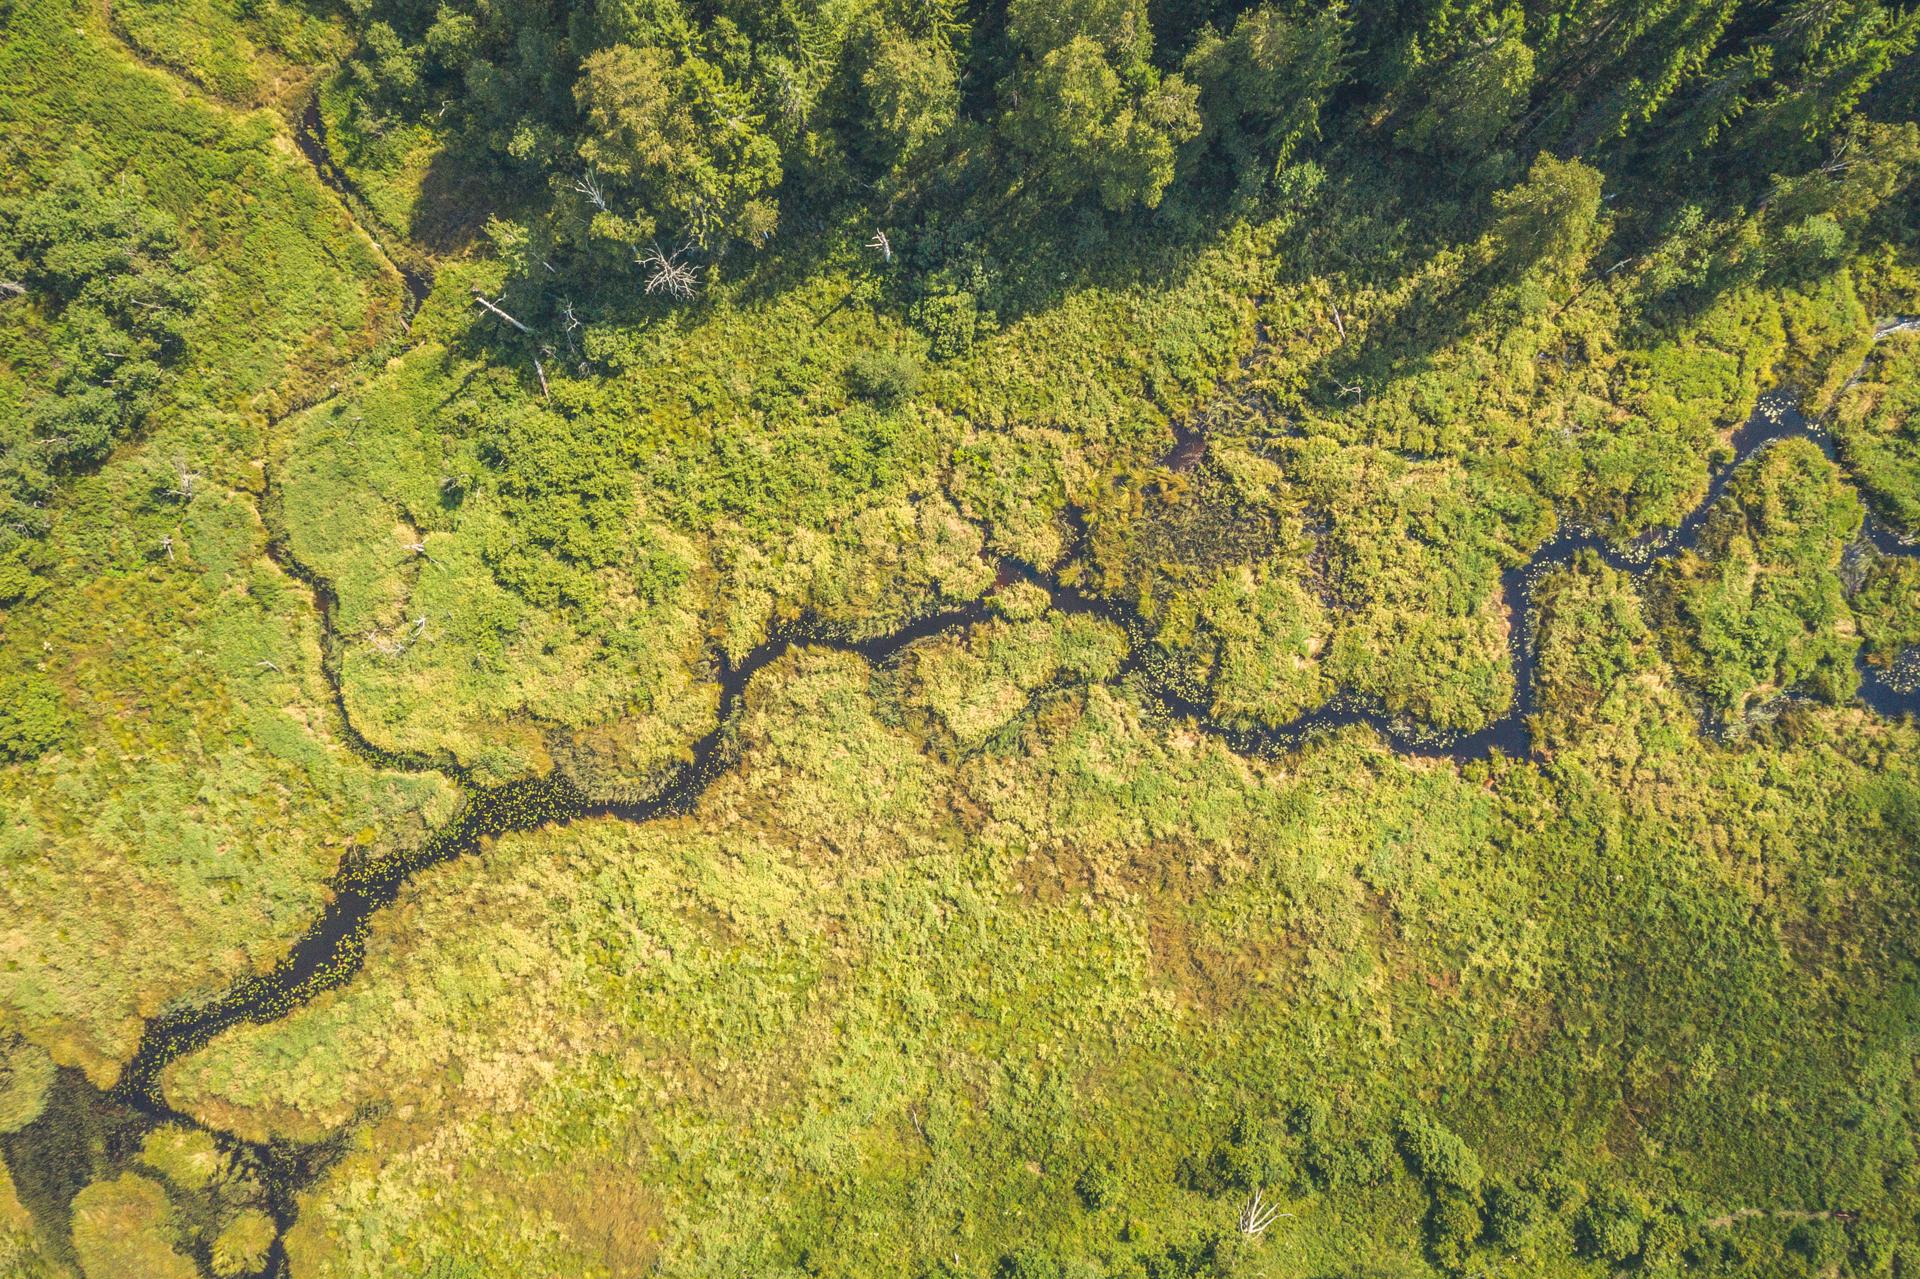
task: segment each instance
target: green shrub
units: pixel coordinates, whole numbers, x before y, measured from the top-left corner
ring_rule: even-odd
[[[1111,1205],[1117,1201],[1121,1188],[1118,1174],[1111,1162],[1101,1161],[1089,1165],[1080,1173],[1075,1183],[1075,1191],[1088,1210],[1098,1211]]]
[[[1848,1256],[1849,1244],[1846,1228],[1839,1222],[1829,1217],[1797,1223],[1787,1238],[1787,1251],[1805,1260],[1809,1272],[1820,1273],[1838,1266]]]
[[[210,1255],[212,1269],[216,1275],[224,1277],[253,1273],[264,1265],[277,1234],[275,1223],[267,1214],[256,1209],[247,1209],[237,1214],[214,1241]]]
[[[1063,1269],[1058,1259],[1037,1247],[1024,1246],[1001,1256],[994,1270],[994,1279],[1062,1279]]]
[[[1446,1270],[1459,1270],[1464,1266],[1483,1229],[1480,1207],[1476,1201],[1464,1195],[1445,1193],[1434,1199],[1426,1219],[1426,1238],[1430,1254],[1437,1265]]]
[[[1218,1236],[1207,1235],[1182,1243],[1172,1243],[1141,1260],[1146,1279],[1220,1279],[1224,1272],[1222,1240]]]
[[[1624,1192],[1613,1188],[1605,1188],[1592,1196],[1577,1216],[1575,1222],[1575,1242],[1584,1255],[1614,1264],[1625,1264],[1638,1256],[1642,1249],[1646,1218],[1645,1208]]]
[[[992,327],[991,317],[983,316],[978,300],[972,293],[962,291],[925,297],[915,304],[911,312],[912,319],[930,340],[933,354],[941,358],[953,358],[966,355],[973,350],[977,339]]]
[[[1457,1134],[1421,1113],[1409,1110],[1398,1119],[1397,1130],[1402,1151],[1413,1170],[1435,1188],[1469,1192],[1477,1190],[1484,1175],[1476,1155]]]
[[[1690,1240],[1690,1232],[1684,1219],[1674,1211],[1662,1211],[1653,1215],[1647,1223],[1643,1234],[1640,1253],[1642,1267],[1653,1273],[1668,1274],[1677,1272],[1684,1264],[1686,1250]]]
[[[1508,1248],[1517,1248],[1524,1244],[1533,1231],[1546,1215],[1546,1207],[1538,1193],[1505,1180],[1498,1180],[1489,1187],[1486,1197],[1486,1219],[1487,1233],[1492,1240]]]
[[[55,1065],[46,1052],[10,1031],[0,1030],[0,1135],[13,1133],[33,1122],[44,1109],[47,1095],[55,1077]]]
[[[1314,1184],[1323,1189],[1337,1189],[1379,1186],[1390,1180],[1397,1165],[1392,1141],[1383,1134],[1375,1133],[1356,1140],[1341,1140],[1329,1132],[1319,1131],[1301,1139],[1301,1162]]]
[[[882,408],[892,408],[911,398],[919,389],[922,373],[920,362],[908,352],[895,349],[868,349],[858,353],[847,367],[847,381],[854,394]]]
[[[44,675],[29,669],[11,673],[0,673],[0,762],[18,762],[36,758],[56,744],[65,732],[68,721],[59,691]]]
[[[1205,1156],[1185,1155],[1177,1166],[1176,1179],[1185,1188],[1211,1196],[1291,1184],[1295,1175],[1293,1165],[1268,1124],[1251,1110],[1241,1110],[1225,1135]]]

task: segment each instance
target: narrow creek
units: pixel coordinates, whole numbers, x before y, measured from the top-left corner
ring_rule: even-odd
[[[1157,677],[1142,656],[1154,650],[1150,629],[1130,606],[1063,587],[1030,565],[1017,566],[1021,576],[1050,590],[1057,607],[1097,615],[1123,627],[1129,636],[1132,668],[1145,673],[1149,693],[1166,711],[1221,739],[1241,754],[1269,755],[1296,746],[1317,733],[1357,725],[1371,727],[1400,753],[1444,756],[1461,763],[1497,752],[1520,759],[1533,753],[1529,721],[1537,710],[1534,587],[1545,574],[1568,565],[1582,552],[1591,552],[1642,586],[1661,561],[1695,547],[1707,519],[1737,468],[1772,443],[1792,437],[1808,437],[1833,462],[1840,464],[1831,436],[1803,413],[1790,393],[1780,388],[1762,395],[1751,414],[1731,435],[1731,457],[1711,470],[1704,494],[1677,526],[1661,529],[1624,548],[1589,530],[1562,529],[1522,564],[1501,573],[1501,591],[1508,618],[1508,648],[1514,676],[1514,703],[1497,721],[1470,733],[1435,731],[1344,692],[1283,724],[1245,730],[1216,723],[1207,704],[1179,691],[1171,679]],[[1861,679],[1857,699],[1883,717],[1920,716],[1920,678],[1912,677],[1913,654],[1907,654],[1908,679],[1890,675],[1868,664],[1863,651],[1854,660]],[[1858,544],[1879,555],[1911,558],[1920,553],[1920,544],[1900,539],[1864,502],[1866,515]],[[1205,448],[1186,438],[1177,444],[1173,456],[1194,462]]]
[[[885,634],[859,639],[820,625],[798,625],[771,637],[737,663],[717,662],[720,703],[716,725],[644,800],[600,800],[562,775],[477,787],[447,757],[389,752],[369,741],[352,725],[340,677],[333,588],[292,554],[282,533],[273,533],[267,550],[279,567],[312,590],[323,631],[323,666],[346,744],[380,768],[445,772],[461,782],[466,798],[453,820],[417,847],[341,868],[329,883],[330,903],[270,971],[242,978],[212,1000],[171,1009],[147,1020],[137,1050],[111,1091],[98,1090],[78,1070],[60,1070],[41,1117],[0,1141],[0,1152],[44,1233],[67,1242],[71,1200],[90,1181],[130,1167],[147,1132],[174,1123],[204,1131],[259,1182],[279,1234],[259,1275],[285,1276],[284,1236],[298,1214],[298,1197],[338,1155],[343,1137],[317,1143],[247,1142],[170,1109],[161,1095],[160,1078],[167,1065],[240,1023],[273,1021],[355,975],[363,962],[371,918],[395,899],[416,872],[477,850],[486,839],[595,816],[642,822],[686,812],[738,756],[738,730],[747,687],[757,673],[798,646],[826,647],[883,665],[920,640],[966,630],[995,615],[990,598],[930,613]],[[1563,532],[1502,578],[1515,683],[1514,705],[1498,721],[1472,734],[1438,735],[1346,696],[1282,725],[1251,731],[1215,723],[1208,708],[1156,672],[1148,627],[1126,603],[1084,593],[1037,566],[1005,561],[1001,580],[1024,580],[1043,588],[1060,611],[1101,617],[1125,630],[1130,644],[1124,669],[1160,709],[1246,754],[1274,754],[1322,731],[1368,725],[1400,751],[1472,760],[1498,751],[1517,758],[1532,752],[1528,721],[1536,709],[1531,594],[1540,576],[1588,550],[1641,580],[1659,558],[1691,548],[1735,468],[1774,440],[1807,434],[1832,458],[1833,445],[1785,396],[1771,393],[1733,436],[1732,458],[1714,470],[1702,499],[1679,525],[1654,542],[1622,550],[1587,532]],[[296,141],[319,175],[357,215],[363,203],[327,152],[316,98],[309,102],[295,130]],[[1882,716],[1920,715],[1920,687],[1898,688],[1864,668],[1860,700]],[[1866,537],[1879,554],[1916,554],[1870,517]],[[432,283],[429,276],[397,262],[415,306]],[[202,1243],[194,1260],[210,1274],[208,1248]],[[274,503],[270,474],[262,517]]]
[[[644,800],[600,800],[559,774],[488,787],[466,786],[466,797],[454,820],[417,847],[341,869],[330,883],[330,903],[270,971],[241,979],[211,1001],[169,1010],[148,1021],[136,1052],[110,1093],[97,1090],[76,1070],[61,1071],[45,1115],[0,1144],[16,1177],[40,1205],[66,1204],[103,1165],[101,1159],[71,1159],[74,1140],[91,1142],[106,1166],[123,1166],[134,1157],[142,1134],[163,1122],[204,1127],[166,1105],[158,1085],[165,1066],[237,1024],[276,1020],[359,971],[373,915],[394,901],[417,871],[478,850],[486,839],[592,817],[612,817],[639,823],[686,812],[737,757],[737,731],[748,686],[758,672],[799,646],[851,652],[879,666],[921,640],[963,631],[994,616],[990,598],[931,613],[882,635],[858,639],[819,625],[796,625],[755,648],[739,663],[719,663],[720,705],[716,725]],[[1623,551],[1588,533],[1562,534],[1504,577],[1517,689],[1514,706],[1501,720],[1477,732],[1447,737],[1423,733],[1377,708],[1339,700],[1286,724],[1263,730],[1235,730],[1216,723],[1205,706],[1175,691],[1154,673],[1144,622],[1128,605],[1077,590],[1035,566],[1007,561],[1002,580],[1025,580],[1047,591],[1057,610],[1103,618],[1125,630],[1130,642],[1124,668],[1163,711],[1247,754],[1273,754],[1326,730],[1364,723],[1403,751],[1471,760],[1499,751],[1518,758],[1530,754],[1528,719],[1535,709],[1531,591],[1540,576],[1590,549],[1615,567],[1641,579],[1661,557],[1691,548],[1735,468],[1774,441],[1804,433],[1832,447],[1789,402],[1770,395],[1733,438],[1733,458],[1716,469],[1698,507],[1657,542]],[[269,1209],[284,1234],[297,1215],[297,1197],[328,1164],[337,1144],[248,1143],[207,1128],[230,1155],[247,1163],[267,1188]],[[381,767],[438,768],[442,761],[385,752],[351,728],[335,662],[324,665],[353,748]],[[1920,714],[1920,691],[1895,689],[1872,674],[1862,683],[1862,701],[1882,715]],[[332,653],[333,591],[275,538],[273,556],[282,567],[313,590]],[[1915,549],[1873,522],[1864,535],[1881,554],[1914,555]],[[285,1257],[277,1242],[264,1275],[285,1274]]]

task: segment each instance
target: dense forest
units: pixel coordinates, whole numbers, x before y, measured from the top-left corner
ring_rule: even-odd
[[[1920,7],[1891,0],[1008,0],[0,0],[0,1275],[8,1279],[908,1276],[912,1279],[1443,1279],[1615,1275],[1920,1279]]]

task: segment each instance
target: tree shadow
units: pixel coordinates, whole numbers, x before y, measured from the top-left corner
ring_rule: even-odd
[[[459,256],[470,252],[485,241],[485,226],[490,218],[503,211],[508,216],[525,209],[531,197],[527,184],[499,174],[495,165],[472,144],[457,135],[434,152],[409,211],[408,239],[435,256]]]

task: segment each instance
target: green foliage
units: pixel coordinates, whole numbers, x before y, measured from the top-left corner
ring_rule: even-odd
[[[224,1277],[255,1273],[265,1264],[278,1231],[271,1217],[257,1209],[247,1209],[237,1214],[213,1242],[210,1254],[211,1267],[216,1275]]]
[[[1248,1110],[1238,1114],[1225,1135],[1205,1155],[1184,1155],[1176,1173],[1179,1183],[1189,1190],[1215,1197],[1237,1192],[1243,1194],[1292,1180],[1292,1167],[1271,1126],[1255,1112]]]
[[[58,688],[40,672],[29,669],[16,674],[0,674],[0,762],[14,762],[34,759],[58,743],[68,727],[68,720]]]
[[[1641,1252],[1646,1225],[1646,1207],[1627,1192],[1607,1186],[1596,1192],[1575,1217],[1575,1238],[1584,1254],[1616,1266],[1633,1262]]]
[[[1589,1236],[1625,1259],[1654,1256],[1675,1213],[1648,1207],[1649,1187],[1684,1183],[1715,1204],[1798,1204],[1840,1182],[1878,1220],[1904,1201],[1878,1178],[1900,1158],[1905,1100],[1870,1079],[1903,1061],[1899,1027],[1867,1028],[1860,1052],[1804,1030],[1853,960],[1900,934],[1911,898],[1896,792],[1914,802],[1909,727],[1871,765],[1848,757],[1864,738],[1730,752],[1702,746],[1679,708],[1671,735],[1635,742],[1615,727],[1567,744],[1551,765],[1514,764],[1480,777],[1395,758],[1356,733],[1265,763],[1162,733],[1124,693],[1068,689],[1019,733],[1019,749],[950,758],[927,748],[898,700],[909,681],[848,656],[798,653],[753,680],[740,760],[687,818],[645,827],[602,821],[505,839],[485,856],[435,869],[374,923],[365,972],[337,996],[270,1025],[242,1027],[169,1073],[169,1096],[230,1115],[253,1134],[319,1135],[382,1097],[419,1099],[317,1186],[293,1243],[295,1264],[317,1276],[377,1273],[396,1249],[427,1257],[459,1249],[482,1269],[585,1270],[605,1264],[603,1191],[584,1202],[580,1169],[600,1166],[656,1227],[662,1273],[705,1274],[809,1262],[840,1273],[992,1273],[999,1263],[1209,1275],[1297,1262],[1316,1273],[1421,1272],[1431,1219],[1475,1265],[1498,1244],[1527,1273],[1575,1273]],[[1391,1124],[1419,1177],[1317,1178],[1328,1146],[1369,1146]],[[1713,848],[1739,830],[1787,896],[1758,927]],[[1619,1080],[1669,1097],[1631,1161],[1608,1151],[1627,1107]],[[1772,929],[1852,901],[1832,948],[1785,955]],[[1262,1241],[1210,1250],[1257,1183],[1284,1212]],[[1111,1166],[1127,1188],[1122,1214],[1089,1210],[1084,1172]],[[1519,1173],[1561,1151],[1599,1191],[1589,1212],[1572,1177]],[[1452,1096],[1391,1120],[1389,1098],[1440,1080]],[[931,1197],[967,1231],[906,1232]],[[1623,775],[1664,778],[1648,802],[1612,771],[1619,750],[1638,750]],[[1483,1026],[1541,1025],[1522,1050]],[[467,1193],[497,1176],[520,1189],[499,1201]],[[1255,1102],[1338,1093],[1353,1106]],[[1794,1120],[1751,1097],[1801,1096]],[[1378,1007],[1394,1008],[1395,1041],[1380,1041]],[[1319,1189],[1292,1200],[1297,1166]],[[1276,926],[1314,944],[1275,947]]]
[[[1662,565],[1653,585],[1654,609],[1677,670],[1701,688],[1714,715],[1732,720],[1767,694],[1800,689],[1831,702],[1850,696],[1858,682],[1852,659],[1859,640],[1842,628],[1848,613],[1837,571],[1844,545],[1858,532],[1863,515],[1857,498],[1812,442],[1788,439],[1771,447],[1735,475],[1702,529],[1698,549]]]
[[[45,1051],[12,1031],[0,1035],[0,1135],[13,1133],[33,1122],[41,1113],[54,1076],[55,1065]]]
[[[1406,96],[1406,122],[1397,129],[1396,140],[1403,146],[1459,160],[1473,160],[1492,147],[1526,107],[1534,85],[1535,54],[1525,39],[1525,20],[1519,6],[1466,5],[1466,20],[1445,25],[1436,38],[1417,45],[1408,53],[1409,70],[1399,92]]]
[[[1142,1269],[1147,1279],[1222,1279],[1231,1272],[1222,1265],[1223,1242],[1218,1236],[1209,1234],[1185,1241],[1170,1243],[1158,1252],[1143,1258]]]
[[[860,55],[859,90],[862,103],[860,149],[875,166],[895,175],[908,173],[935,153],[957,123],[959,104],[958,70],[955,51],[941,30],[916,39],[884,15],[876,14]],[[936,13],[940,5],[923,6],[925,12]]]
[[[0,274],[28,291],[0,302],[0,467],[15,479],[48,457],[27,426],[68,400],[101,405],[108,438],[96,453],[63,461],[24,541],[0,554],[0,913],[23,924],[0,971],[5,1024],[107,1085],[133,1048],[146,1015],[268,964],[320,906],[323,882],[342,859],[414,840],[452,799],[442,780],[385,775],[348,752],[324,678],[312,598],[270,562],[254,496],[267,419],[325,386],[343,360],[370,347],[398,311],[399,279],[323,188],[272,114],[231,111],[167,73],[139,66],[98,8],[40,0],[10,5],[0,46],[0,191],[10,263]],[[113,9],[156,40],[167,15]],[[159,373],[121,379],[129,358]]]
[[[1546,1206],[1541,1196],[1532,1188],[1499,1178],[1488,1186],[1485,1198],[1485,1230],[1490,1241],[1509,1249],[1517,1249],[1525,1245],[1547,1215]]]
[[[74,1196],[72,1211],[72,1245],[85,1279],[116,1279],[120,1276],[137,1274],[158,1279],[193,1279],[198,1272],[191,1260],[177,1249],[165,1193],[157,1183],[130,1173],[110,1181],[94,1182]]]
[[[20,294],[0,303],[0,327],[30,372],[24,410],[0,428],[0,553],[11,551],[18,539],[44,534],[44,508],[58,477],[99,464],[114,443],[138,430],[165,393],[167,370],[181,356],[198,294],[179,249],[173,222],[146,202],[136,181],[104,179],[84,158],[71,159],[33,196],[0,200],[0,275]]]
[[[144,58],[182,76],[197,87],[237,105],[258,106],[302,81],[305,68],[343,56],[350,44],[342,25],[293,0],[117,0],[107,15],[115,34],[126,40]]]
[[[630,549],[631,487],[622,474],[611,441],[586,422],[496,400],[485,415],[488,425],[479,445],[479,458],[495,468],[506,514],[499,536],[482,551],[501,582],[543,608],[558,604],[589,605],[598,599],[592,570],[608,566]]]
[[[228,1170],[227,1159],[207,1132],[176,1125],[166,1125],[153,1129],[142,1142],[140,1161],[163,1176],[169,1183],[186,1190],[201,1190],[222,1177]]]
[[[1010,95],[1015,103],[1005,117],[1004,133],[1028,169],[1026,179],[1054,202],[1069,202],[1092,190],[1109,210],[1157,206],[1174,176],[1176,149],[1201,133],[1197,88],[1178,74],[1162,76],[1151,63],[1151,34],[1143,0],[1079,0],[1063,5],[1050,0],[1012,0],[1006,18],[1008,39],[1023,53],[1023,67],[1014,74]]]
[[[1003,1255],[996,1264],[993,1272],[995,1279],[1062,1279],[1063,1271],[1059,1261],[1038,1248],[1025,1247]]]
[[[1401,1150],[1413,1171],[1437,1190],[1470,1193],[1478,1190],[1483,1177],[1481,1164],[1473,1151],[1459,1135],[1420,1111],[1409,1109],[1396,1118],[1396,1130]]]
[[[1908,533],[1920,531],[1920,334],[1895,333],[1877,345],[1868,356],[1858,379],[1842,391],[1835,406],[1834,429],[1835,443],[1851,474],[1856,476],[1874,506]]]
[[[909,352],[894,349],[860,351],[848,366],[847,377],[850,388],[855,394],[882,408],[893,408],[910,399],[919,388],[923,373],[920,363]]]
[[[1110,1161],[1100,1161],[1088,1165],[1075,1180],[1075,1191],[1089,1211],[1099,1211],[1114,1206],[1120,1198],[1121,1186],[1117,1171]]]
[[[1267,5],[1241,12],[1227,35],[1206,28],[1184,59],[1184,73],[1201,89],[1202,127],[1193,149],[1217,148],[1245,184],[1259,186],[1286,168],[1302,147],[1320,140],[1322,106],[1341,79],[1350,19],[1338,4],[1297,20],[1273,5]]]
[[[692,54],[615,43],[584,60],[576,93],[587,127],[578,149],[590,176],[602,174],[617,197],[625,196],[644,210],[659,210],[627,217],[602,209],[593,215],[593,233],[623,244],[638,244],[656,233],[656,217],[669,216],[674,227],[702,248],[733,237],[757,241],[773,234],[776,208],[761,196],[780,181],[780,151],[776,142],[759,131],[749,96],[729,82],[722,69]]]
[[[1497,216],[1491,233],[1498,252],[1513,271],[1542,270],[1566,275],[1583,266],[1599,237],[1603,174],[1578,160],[1562,161],[1544,151],[1534,158],[1524,182],[1494,194],[1493,203]]]
[[[1893,666],[1913,647],[1920,644],[1920,563],[1910,558],[1877,557],[1866,571],[1863,582],[1848,601],[1864,638],[1867,661],[1880,667]]]
[[[271,1022],[240,1024],[166,1072],[167,1103],[248,1137],[337,1138],[286,1243],[293,1274],[1245,1276],[1889,1268],[1912,1215],[1912,851],[1920,837],[1914,727],[1813,703],[1732,745],[1700,738],[1681,683],[1731,726],[1798,691],[1844,701],[1857,647],[1886,663],[1920,632],[1908,558],[1857,559],[1858,501],[1808,441],[1779,442],[1739,471],[1688,553],[1639,584],[1590,555],[1536,583],[1534,758],[1397,757],[1359,728],[1260,758],[1237,755],[1142,687],[1171,686],[1228,728],[1275,727],[1346,692],[1426,729],[1485,727],[1516,697],[1504,576],[1564,525],[1627,543],[1681,520],[1762,387],[1804,376],[1876,506],[1905,520],[1911,344],[1871,318],[1912,309],[1914,130],[1899,96],[1915,19],[1884,4],[1143,4],[355,2],[326,17],[278,3],[15,0],[0,61],[5,246],[0,402],[13,528],[0,552],[0,984],[9,1122],[31,1120],[56,1055],[110,1082],[149,1015],[271,965],[320,909],[335,868],[418,844],[456,795],[426,763],[457,762],[482,781],[558,772],[597,797],[640,797],[717,724],[718,672],[800,622],[861,638],[960,603],[976,619],[875,665],[800,643],[752,677],[704,793],[655,823],[596,820],[509,836],[419,877],[369,927],[356,980]],[[163,1125],[123,1158],[143,1166],[74,1200],[74,1251],[90,1274],[257,1271],[274,1237],[254,1171],[203,1134]],[[321,73],[326,147],[367,201],[341,205],[306,172],[281,119],[226,104],[290,101]],[[352,218],[370,208],[403,258],[438,270],[403,334],[398,279]],[[0,1268],[43,1269],[9,1176],[0,1186]],[[1008,553],[1140,617],[1118,627],[1027,581]],[[1253,1191],[1283,1209],[1258,1240],[1232,1228]],[[1791,1226],[1765,1213],[1826,1203],[1862,1218]],[[669,256],[696,272],[689,298],[650,286]]]
[[[1426,1219],[1426,1236],[1429,1253],[1438,1267],[1449,1272],[1456,1272],[1464,1268],[1482,1232],[1483,1225],[1480,1207],[1476,1200],[1457,1193],[1442,1193],[1435,1198]]]

